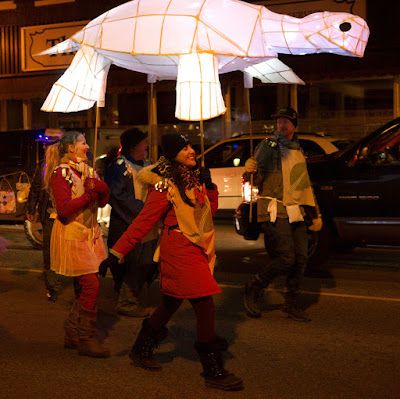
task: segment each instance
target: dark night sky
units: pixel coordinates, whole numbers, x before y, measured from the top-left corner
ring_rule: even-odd
[[[400,2],[397,0],[367,0],[367,22],[371,28],[371,33],[368,46],[371,48],[395,48],[400,49],[399,19],[400,13]]]

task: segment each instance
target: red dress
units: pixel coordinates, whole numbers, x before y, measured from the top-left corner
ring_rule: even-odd
[[[114,246],[112,250],[120,254],[125,255],[144,237],[160,219],[164,222],[160,245],[160,291],[164,294],[179,298],[197,298],[217,294],[221,291],[210,271],[207,257],[202,248],[194,244],[181,233],[175,229],[169,229],[169,227],[179,225],[174,209],[167,197],[167,191],[160,192],[152,189],[149,194],[142,211]],[[218,190],[207,190],[212,213],[214,216],[218,205]]]

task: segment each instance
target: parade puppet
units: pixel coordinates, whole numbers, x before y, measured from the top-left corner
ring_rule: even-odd
[[[299,55],[322,53],[330,53],[348,56],[362,57],[369,37],[369,29],[364,19],[351,14],[339,12],[320,12],[308,15],[302,19],[272,12],[265,7],[236,0],[195,0],[191,1],[171,0],[134,0],[121,5],[106,12],[87,24],[84,28],[65,41],[47,50],[42,54],[53,54],[77,51],[71,65],[54,85],[41,110],[53,112],[72,112],[90,108],[95,104],[103,107],[108,70],[112,64],[127,69],[147,74],[150,81],[177,79],[175,116],[182,120],[206,120],[223,114],[225,110],[218,74],[239,70],[244,72],[248,87],[253,77],[267,83],[302,84],[302,80],[286,65],[277,58],[279,53]]]

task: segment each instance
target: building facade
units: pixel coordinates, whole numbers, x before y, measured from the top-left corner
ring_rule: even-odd
[[[254,84],[254,89],[243,89],[243,75],[237,72],[220,76],[225,102],[228,108],[225,115],[205,123],[206,140],[211,144],[222,138],[252,130],[259,132],[271,129],[270,115],[279,107],[290,104],[299,110],[300,130],[321,131],[345,138],[356,138],[362,136],[375,127],[400,114],[400,40],[397,34],[395,16],[399,15],[400,7],[398,2],[387,2],[326,0],[304,1],[272,0],[253,2],[264,5],[274,11],[300,17],[314,11],[346,11],[358,14],[367,19],[371,32],[370,40],[363,60],[326,54],[305,56],[279,56],[288,65],[306,82],[306,86]],[[72,55],[49,57],[44,62],[36,53],[65,39],[98,15],[126,1],[98,0],[91,2],[84,0],[24,0],[0,1],[0,133],[7,130],[49,127],[93,129],[95,122],[95,110],[66,114],[41,112],[40,108],[50,89],[72,59]],[[161,135],[164,130],[176,129],[191,135],[193,140],[197,141],[199,125],[195,123],[183,123],[174,118],[175,96],[175,81],[158,81],[151,90],[145,75],[112,67],[107,82],[106,106],[101,112],[100,129],[104,137],[117,137],[120,131],[128,126],[139,126],[145,129],[152,123]]]

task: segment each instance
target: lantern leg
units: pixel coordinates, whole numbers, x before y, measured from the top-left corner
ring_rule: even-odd
[[[176,90],[177,94],[175,115],[178,119],[196,121],[211,119],[222,114],[226,111],[220,85],[218,71],[218,59],[215,55],[207,53],[192,53],[181,55],[179,59]]]

